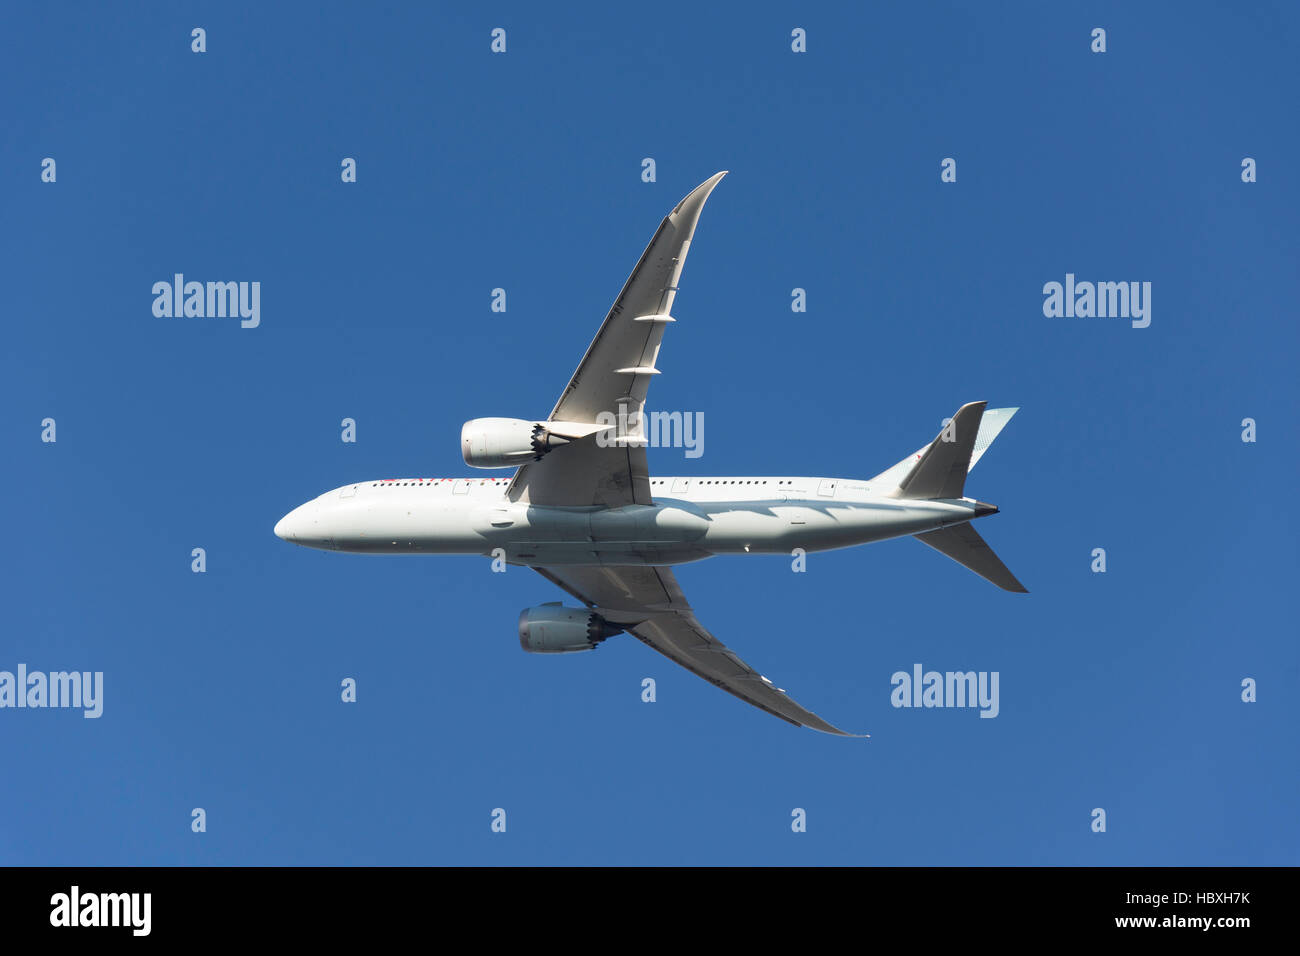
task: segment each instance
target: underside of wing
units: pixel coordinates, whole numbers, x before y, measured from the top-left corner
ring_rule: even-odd
[[[628,504],[653,504],[648,474],[648,459],[644,444],[623,443],[615,445],[602,444],[596,435],[590,435],[551,451],[542,460],[520,467],[507,493],[510,500],[539,505],[621,507]]]
[[[511,500],[541,505],[570,506],[652,504],[648,482],[643,413],[649,382],[658,372],[656,365],[665,327],[675,321],[671,315],[680,276],[702,208],[725,171],[716,174],[687,195],[661,223],[624,286],[547,420],[556,422],[615,423],[618,429],[555,449],[540,460],[521,467],[507,492]]]
[[[671,570],[663,567],[619,567],[567,566],[534,569],[595,610],[605,619],[629,631],[641,641],[697,675],[746,702],[793,724],[840,736],[859,736],[842,731],[796,703],[781,689],[753,669],[703,627],[690,609]]]

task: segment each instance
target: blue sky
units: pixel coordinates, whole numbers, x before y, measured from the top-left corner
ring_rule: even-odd
[[[1293,6],[1016,4],[855,8],[754,4],[741,16],[693,3],[644,9],[329,5],[309,13],[263,4],[10,5],[3,13],[5,348],[0,354],[8,534],[0,669],[104,671],[104,714],[0,709],[0,862],[8,864],[1293,864],[1297,862],[1296,434],[1297,89]],[[661,356],[650,407],[704,413],[705,456],[653,449],[652,473],[872,476],[924,443],[964,401],[1023,408],[970,478],[967,491],[1004,509],[979,529],[1032,593],[1009,595],[908,539],[810,557],[803,575],[781,557],[721,558],[677,570],[702,622],[812,711],[873,738],[845,741],[794,728],[743,705],[624,636],[585,656],[526,656],[514,630],[519,609],[565,596],[525,568],[493,575],[483,559],[344,556],[293,548],[270,533],[285,511],[341,483],[377,477],[462,475],[458,428],[473,416],[545,417],[656,225],[683,195],[718,169],[731,169],[704,211]],[[999,671],[1001,714],[892,708],[890,675],[920,662],[928,669]],[[151,286],[179,271],[193,279],[261,282],[261,324],[153,316]],[[1065,278],[1152,282],[1152,322],[1044,317],[1042,286]],[[358,680],[357,704],[338,700],[343,677]],[[507,29],[507,53],[489,52],[491,28]],[[340,182],[342,157],[357,159],[358,182]],[[358,442],[339,441],[342,418],[357,420]],[[489,311],[492,288],[507,289],[507,312]],[[1258,183],[1241,182],[1242,158],[1258,161]],[[190,52],[194,26],[207,29],[207,53]],[[1107,29],[1107,52],[1090,52],[1092,28]],[[807,289],[808,312],[791,312],[792,288]],[[207,833],[190,832],[193,807],[207,810]],[[206,549],[207,573],[190,572],[193,547]],[[944,157],[957,160],[957,182],[939,182]],[[791,809],[807,810],[807,833],[791,832]],[[1241,702],[1242,679],[1258,681],[1258,702]],[[1093,548],[1107,550],[1107,573],[1091,573]],[[658,680],[657,702],[640,701],[645,676]],[[507,833],[489,831],[495,807],[507,810]],[[807,53],[790,51],[793,28],[807,30]],[[57,182],[41,182],[42,158],[56,159]],[[57,420],[57,443],[40,441],[44,418]],[[657,182],[641,182],[642,158],[655,159]]]

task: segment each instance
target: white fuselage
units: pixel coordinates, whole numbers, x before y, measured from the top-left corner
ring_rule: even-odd
[[[293,510],[275,526],[277,536],[303,546],[353,553],[503,555],[508,562],[529,565],[671,565],[699,560],[719,554],[820,551],[920,533],[963,522],[995,510],[969,499],[910,500],[889,496],[863,480],[797,477],[693,478],[654,478],[649,481],[655,504],[613,508],[536,506],[507,500],[508,478],[404,479],[360,482],[334,489]]]

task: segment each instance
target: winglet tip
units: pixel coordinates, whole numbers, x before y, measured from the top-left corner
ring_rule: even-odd
[[[861,739],[869,739],[871,735],[866,733],[861,734],[848,732],[829,724],[825,725],[825,729],[808,724],[802,726],[821,731],[830,735],[840,736],[848,738]]]
[[[699,188],[706,190],[706,192],[710,192],[729,172],[728,170],[721,170],[702,183]]]
[[[676,216],[685,212],[691,222],[692,230],[705,202],[719,181],[729,172],[724,170],[715,174],[695,188],[674,208],[672,215]]]

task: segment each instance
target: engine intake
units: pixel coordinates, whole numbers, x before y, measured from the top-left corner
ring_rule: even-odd
[[[591,650],[609,637],[622,632],[623,628],[611,624],[599,615],[587,609],[564,607],[557,602],[526,609],[519,615],[519,634],[521,647],[529,653],[567,653]]]

